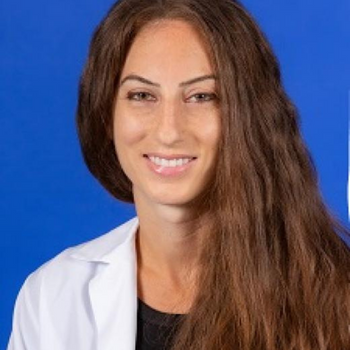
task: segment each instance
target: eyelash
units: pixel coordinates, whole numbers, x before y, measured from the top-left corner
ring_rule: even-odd
[[[141,91],[139,92],[129,92],[127,95],[127,99],[130,100],[139,102],[144,101],[154,101],[154,97],[149,93]],[[205,96],[205,98],[198,101],[198,103],[210,102],[210,101],[218,99],[215,93],[198,93],[193,95],[189,98],[191,98],[195,96]],[[146,99],[148,98],[147,97],[152,97],[152,99]],[[143,95],[144,98],[140,97],[140,95]],[[136,100],[135,98],[136,96]]]

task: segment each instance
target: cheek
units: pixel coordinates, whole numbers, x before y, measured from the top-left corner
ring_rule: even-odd
[[[142,138],[145,131],[144,128],[144,124],[137,121],[137,118],[128,117],[120,114],[116,114],[114,118],[114,125],[113,132],[114,138],[116,145],[125,146],[131,145],[137,142]]]
[[[113,135],[114,141],[115,151],[120,163],[121,167],[128,178],[133,182],[133,174],[134,174],[132,165],[133,161],[132,160],[135,155],[135,150],[137,154],[137,146],[139,142],[143,137],[144,131],[141,124],[134,120],[120,114],[114,115]]]

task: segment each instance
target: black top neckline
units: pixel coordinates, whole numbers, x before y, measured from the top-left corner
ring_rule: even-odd
[[[150,323],[158,325],[167,325],[179,322],[180,321],[186,316],[186,314],[166,313],[155,309],[145,303],[139,298],[138,299],[138,306],[139,314],[142,320],[148,323]]]

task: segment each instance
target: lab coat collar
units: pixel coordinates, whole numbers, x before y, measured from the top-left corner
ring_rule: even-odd
[[[88,263],[95,262],[95,272],[89,283],[89,293],[91,308],[96,328],[96,348],[99,350],[135,350],[137,326],[137,269],[135,245],[135,238],[139,223],[138,217],[135,217],[107,234],[85,244],[79,247],[71,256],[76,259],[88,262]]]
[[[106,264],[115,263],[121,259],[126,258],[127,260],[134,257],[132,253],[134,248],[134,243],[136,234],[139,224],[139,220],[137,216],[112,230],[106,234],[77,247],[71,255],[73,258],[89,262],[106,263]]]

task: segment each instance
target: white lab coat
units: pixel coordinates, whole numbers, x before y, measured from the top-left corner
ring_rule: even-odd
[[[101,237],[81,245],[66,250],[42,266],[27,278],[18,296],[15,307],[12,332],[7,350],[135,350],[137,319],[137,290],[135,236],[139,223],[138,217],[134,218]]]

